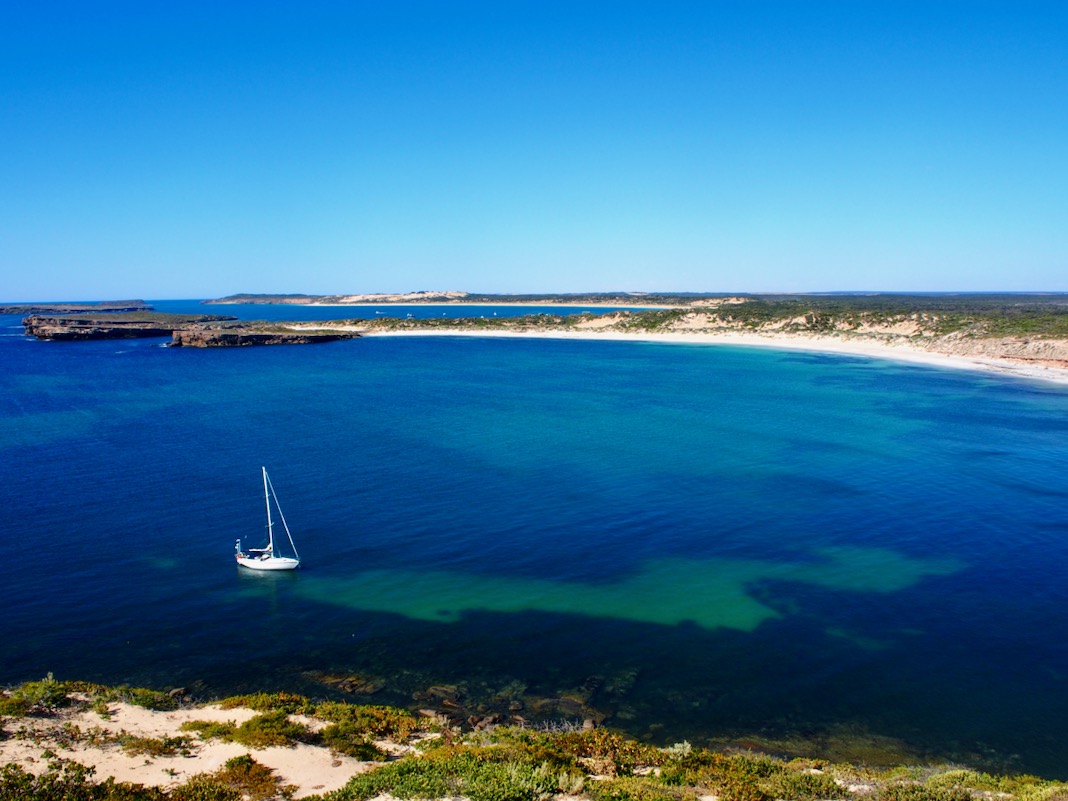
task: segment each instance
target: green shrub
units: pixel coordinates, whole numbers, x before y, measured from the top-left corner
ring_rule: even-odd
[[[970,793],[963,789],[956,787],[938,787],[930,788],[916,784],[892,784],[879,789],[877,795],[877,801],[971,801],[972,797]]]
[[[195,732],[204,740],[217,739],[230,740],[234,731],[237,727],[236,723],[232,721],[223,722],[196,720],[183,722],[180,727],[180,731],[190,731]]]
[[[387,706],[377,706],[355,705],[333,702],[325,702],[315,707],[314,715],[323,720],[348,727],[353,731],[362,732],[371,737],[403,742],[409,738],[413,732],[424,728],[423,722],[407,711]]]
[[[587,782],[585,786],[586,792],[593,801],[696,801],[698,794],[694,788],[667,785],[663,782],[651,777],[624,776],[593,782]]]
[[[39,776],[28,773],[17,764],[7,764],[0,768],[0,801],[166,801],[167,797],[160,789],[124,782],[117,782],[111,778],[99,784],[92,780],[94,768],[71,761],[65,761],[54,766]]]
[[[785,799],[789,801],[819,801],[849,797],[849,793],[839,787],[829,775],[809,772],[809,763],[804,761],[787,764],[762,754],[739,754],[727,755],[700,750],[691,752],[677,759],[667,761],[661,772],[662,781],[670,785],[704,787],[725,801],[766,801],[770,799]]]
[[[323,743],[333,751],[342,754],[364,761],[385,761],[388,755],[374,744],[367,733],[347,722],[331,724],[322,730],[319,735]]]
[[[115,699],[146,709],[158,711],[170,711],[178,708],[177,699],[164,692],[143,688],[134,688],[124,686],[114,689]]]
[[[1048,782],[1041,785],[1023,787],[1016,793],[1016,798],[1022,801],[1068,801],[1068,784],[1060,782]]]
[[[234,696],[223,699],[218,705],[223,709],[231,709],[241,707],[263,712],[274,711],[281,711],[288,714],[305,713],[311,713],[314,708],[309,699],[302,695],[284,692],[276,693],[259,693]]]
[[[290,720],[284,712],[272,711],[257,715],[240,725],[230,721],[223,723],[207,721],[189,721],[181,724],[181,731],[196,731],[203,740],[216,738],[238,743],[251,748],[261,749],[273,746],[289,746],[296,742],[314,742],[318,737],[305,726]]]
[[[174,756],[178,755],[187,756],[191,755],[194,748],[192,740],[188,736],[165,737],[160,738],[135,736],[123,733],[118,736],[118,743],[127,754],[132,756],[143,755],[154,757]]]
[[[30,711],[50,712],[71,705],[70,690],[67,683],[56,681],[50,672],[46,678],[39,681],[26,682],[20,685],[12,691],[11,698],[18,702],[22,702],[28,705]]]
[[[289,746],[296,742],[312,742],[317,738],[306,726],[290,720],[287,714],[281,711],[273,711],[259,714],[237,727],[230,736],[231,740],[251,748],[261,749],[273,746]]]
[[[26,717],[29,713],[31,709],[31,704],[27,699],[3,695],[0,695],[0,718],[4,717],[21,718]]]
[[[841,799],[849,797],[849,793],[837,784],[830,775],[816,774],[802,771],[786,769],[770,778],[763,786],[773,797],[795,801],[823,801],[829,799]]]
[[[249,754],[228,759],[224,766],[210,776],[217,783],[237,791],[250,801],[264,801],[280,797],[284,799],[291,799],[297,788],[291,785],[282,785],[279,777],[275,776],[273,769],[256,762]]]
[[[205,774],[197,774],[178,787],[171,790],[167,797],[169,801],[243,801],[244,796],[240,790],[226,785],[216,780],[213,776]]]
[[[102,718],[109,719],[112,713],[107,702],[104,698],[95,698],[91,703],[91,709]]]
[[[576,782],[579,777],[571,773],[557,771],[548,765],[516,760],[494,748],[444,747],[420,757],[411,757],[354,777],[341,789],[324,797],[330,801],[363,801],[385,792],[402,799],[425,799],[464,796],[476,801],[540,801],[563,790],[572,791],[581,784]]]
[[[638,765],[647,766],[657,765],[664,761],[665,757],[659,749],[627,738],[620,734],[607,729],[595,729],[588,731],[567,733],[555,736],[557,744],[568,753],[584,760],[594,772],[610,775],[630,775]]]

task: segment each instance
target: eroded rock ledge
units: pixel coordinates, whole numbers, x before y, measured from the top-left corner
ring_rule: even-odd
[[[235,317],[220,315],[119,314],[109,315],[49,317],[33,315],[22,320],[26,333],[41,340],[73,341],[159,337],[171,336],[171,347],[233,347],[257,345],[314,344],[355,338],[360,334],[350,328],[340,330],[325,328],[301,329],[294,324],[238,321]]]
[[[353,332],[340,332],[328,331],[306,332],[267,330],[260,330],[249,327],[230,327],[192,326],[186,328],[175,330],[172,335],[171,347],[234,347],[264,345],[303,344],[316,344],[356,338],[360,334]]]
[[[112,315],[100,315],[28,316],[22,321],[26,334],[41,340],[53,340],[64,341],[142,338],[171,336],[174,331],[189,325],[213,322],[234,321],[235,317],[220,315],[188,315],[123,313]]]

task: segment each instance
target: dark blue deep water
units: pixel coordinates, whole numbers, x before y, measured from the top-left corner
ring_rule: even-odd
[[[566,340],[378,337],[316,346],[208,350],[166,349],[160,340],[42,344],[22,337],[17,317],[0,320],[0,521],[5,557],[0,683],[56,676],[161,687],[184,685],[205,696],[263,688],[330,694],[322,674],[359,674],[379,690],[368,701],[427,705],[431,685],[455,685],[462,705],[519,700],[526,714],[603,715],[609,724],[668,743],[685,738],[872,736],[896,738],[922,754],[983,766],[1068,777],[1068,475],[1068,390],[996,377],[845,357],[739,348]],[[269,470],[306,565],[291,575],[242,574],[231,559],[234,539],[263,533],[260,464]]]

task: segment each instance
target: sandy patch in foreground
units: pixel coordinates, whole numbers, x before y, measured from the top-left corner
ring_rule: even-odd
[[[95,779],[101,781],[110,776],[118,780],[153,786],[172,787],[183,783],[195,774],[212,772],[222,767],[228,759],[247,754],[260,763],[274,769],[283,783],[297,786],[296,798],[341,788],[354,774],[366,771],[377,765],[333,754],[326,748],[301,744],[289,748],[275,747],[259,750],[216,740],[201,742],[193,732],[181,732],[181,724],[191,720],[232,721],[240,724],[259,713],[243,708],[223,710],[214,705],[166,712],[152,711],[127,704],[108,704],[113,713],[108,720],[89,710],[59,714],[51,718],[5,719],[6,739],[0,740],[0,764],[16,764],[33,773],[45,772],[49,760],[43,752],[50,748],[59,758],[96,766]],[[167,737],[188,736],[195,742],[192,755],[167,757],[128,756],[116,743],[101,747],[78,743],[62,746],[46,737],[36,744],[32,738],[16,735],[20,728],[42,733],[62,727],[67,722],[75,724],[84,734],[97,727],[113,735],[122,732],[141,737]],[[325,725],[320,721],[292,714],[291,718],[317,729]]]

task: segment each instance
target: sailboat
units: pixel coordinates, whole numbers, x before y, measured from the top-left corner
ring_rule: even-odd
[[[261,467],[263,478],[267,523],[268,542],[265,548],[251,548],[246,551],[242,550],[240,538],[235,546],[235,558],[239,566],[255,570],[292,570],[298,568],[301,562],[294,543],[265,467]],[[279,553],[274,535],[274,522],[272,516],[272,500],[292,549],[293,557],[284,556]]]

